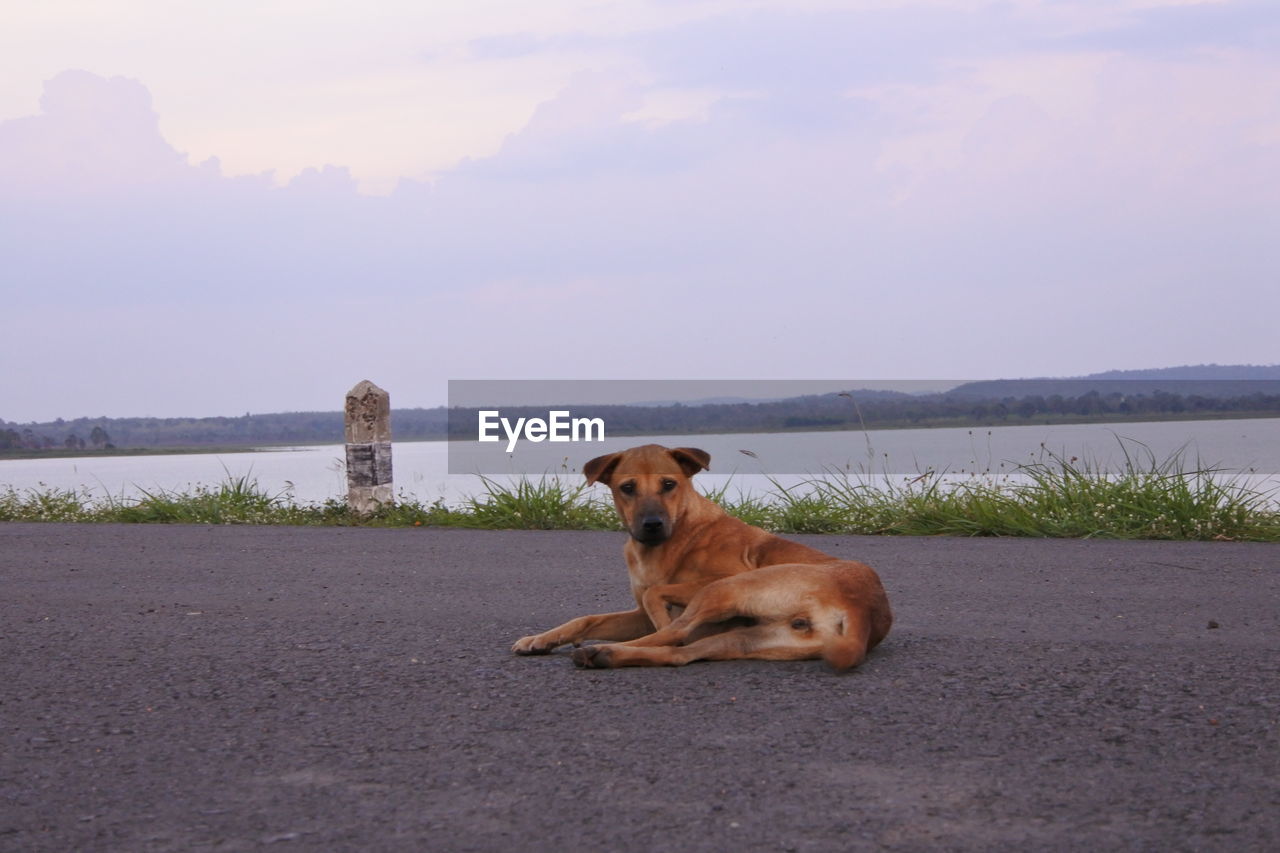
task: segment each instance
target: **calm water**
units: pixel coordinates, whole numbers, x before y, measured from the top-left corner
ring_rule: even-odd
[[[593,456],[649,441],[671,446],[692,445],[712,454],[712,471],[698,477],[704,488],[730,483],[731,491],[766,492],[772,488],[769,475],[784,486],[833,469],[878,476],[913,477],[929,469],[958,477],[1004,475],[1047,451],[1092,460],[1112,468],[1124,464],[1123,448],[1145,459],[1147,448],[1159,461],[1182,449],[1188,466],[1200,464],[1247,476],[1252,484],[1270,488],[1280,482],[1280,418],[1239,420],[1088,425],[806,433],[630,437],[589,444],[522,444],[510,459],[511,472],[578,474],[581,464]],[[287,493],[303,503],[345,496],[343,446],[333,445],[244,453],[0,461],[0,487],[79,489],[96,496],[136,497],[144,490],[190,491],[197,485],[216,485],[231,477],[249,476],[270,493]],[[442,497],[448,502],[483,490],[479,477],[448,474],[448,446],[443,442],[407,442],[394,445],[395,490],[426,502]]]

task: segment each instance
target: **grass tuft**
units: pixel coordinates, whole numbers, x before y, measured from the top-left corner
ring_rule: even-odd
[[[484,495],[468,498],[459,514],[460,525],[475,528],[603,530],[621,529],[613,506],[593,496],[587,483],[568,485],[558,476],[544,477],[537,481],[521,478],[512,486],[505,486],[487,478],[481,478],[485,488]]]

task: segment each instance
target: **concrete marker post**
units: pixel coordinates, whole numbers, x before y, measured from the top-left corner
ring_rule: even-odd
[[[346,464],[348,484],[348,503],[353,512],[370,515],[381,505],[392,505],[393,499],[391,436],[389,393],[365,379],[352,388],[346,396],[345,415]]]

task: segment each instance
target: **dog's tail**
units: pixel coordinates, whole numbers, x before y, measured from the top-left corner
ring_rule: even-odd
[[[846,610],[836,635],[828,639],[822,650],[822,658],[835,670],[844,671],[860,663],[866,656],[870,635],[870,625],[867,615],[859,610]]]

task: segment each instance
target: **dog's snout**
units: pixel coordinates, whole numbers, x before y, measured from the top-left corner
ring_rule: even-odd
[[[654,545],[665,541],[671,534],[671,526],[668,516],[662,513],[650,513],[639,516],[633,524],[632,529],[632,534],[635,539],[645,544]]]

